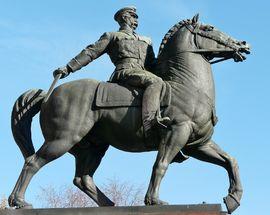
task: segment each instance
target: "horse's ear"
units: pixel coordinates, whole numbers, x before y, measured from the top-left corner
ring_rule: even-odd
[[[199,18],[199,13],[197,13],[192,19],[192,24],[196,24],[198,22]]]

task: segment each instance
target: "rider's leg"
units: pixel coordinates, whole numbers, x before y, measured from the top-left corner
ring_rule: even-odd
[[[164,86],[164,83],[162,79],[158,77],[154,76],[149,76],[145,78],[144,83],[146,87],[143,97],[142,110],[142,118],[145,132],[146,136],[149,136],[150,131],[153,124],[158,124],[166,126],[170,121],[171,120],[167,117],[161,118],[157,112],[160,106],[160,98],[161,92]]]
[[[120,82],[133,86],[146,88],[143,96],[142,109],[142,118],[144,129],[146,136],[149,136],[151,127],[155,124],[162,125],[167,125],[171,120],[167,117],[161,118],[157,112],[160,106],[160,98],[163,87],[165,90],[165,84],[161,78],[148,71],[140,69],[132,69],[128,70],[124,70],[119,73],[118,78]]]

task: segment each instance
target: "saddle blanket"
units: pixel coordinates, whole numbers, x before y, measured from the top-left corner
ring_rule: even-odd
[[[97,88],[96,95],[96,101],[95,103],[97,107],[137,107],[142,105],[142,99],[144,90],[145,89],[128,86],[124,86],[116,83],[104,82],[100,82],[100,83]],[[162,91],[161,100],[161,107],[165,107],[170,105],[171,99],[171,88],[169,84],[165,82],[166,84],[166,89]]]

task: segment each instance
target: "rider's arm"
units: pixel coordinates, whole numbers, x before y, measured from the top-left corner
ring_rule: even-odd
[[[105,53],[108,46],[110,42],[110,33],[104,33],[97,42],[88,46],[84,49],[75,57],[67,64],[67,68],[69,72],[74,72],[80,69],[88,64],[92,61],[100,56]]]

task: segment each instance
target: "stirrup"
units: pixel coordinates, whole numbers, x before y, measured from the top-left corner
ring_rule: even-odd
[[[157,117],[159,116],[155,117],[152,121],[152,125],[153,127],[157,125],[158,126],[163,128],[167,128],[171,123],[171,119],[168,117]]]
[[[156,116],[154,119],[145,121],[143,125],[144,129],[144,134],[146,138],[147,138],[151,137],[153,133],[153,129],[158,128],[168,128],[168,127],[171,123],[171,119],[168,117],[162,117]]]

